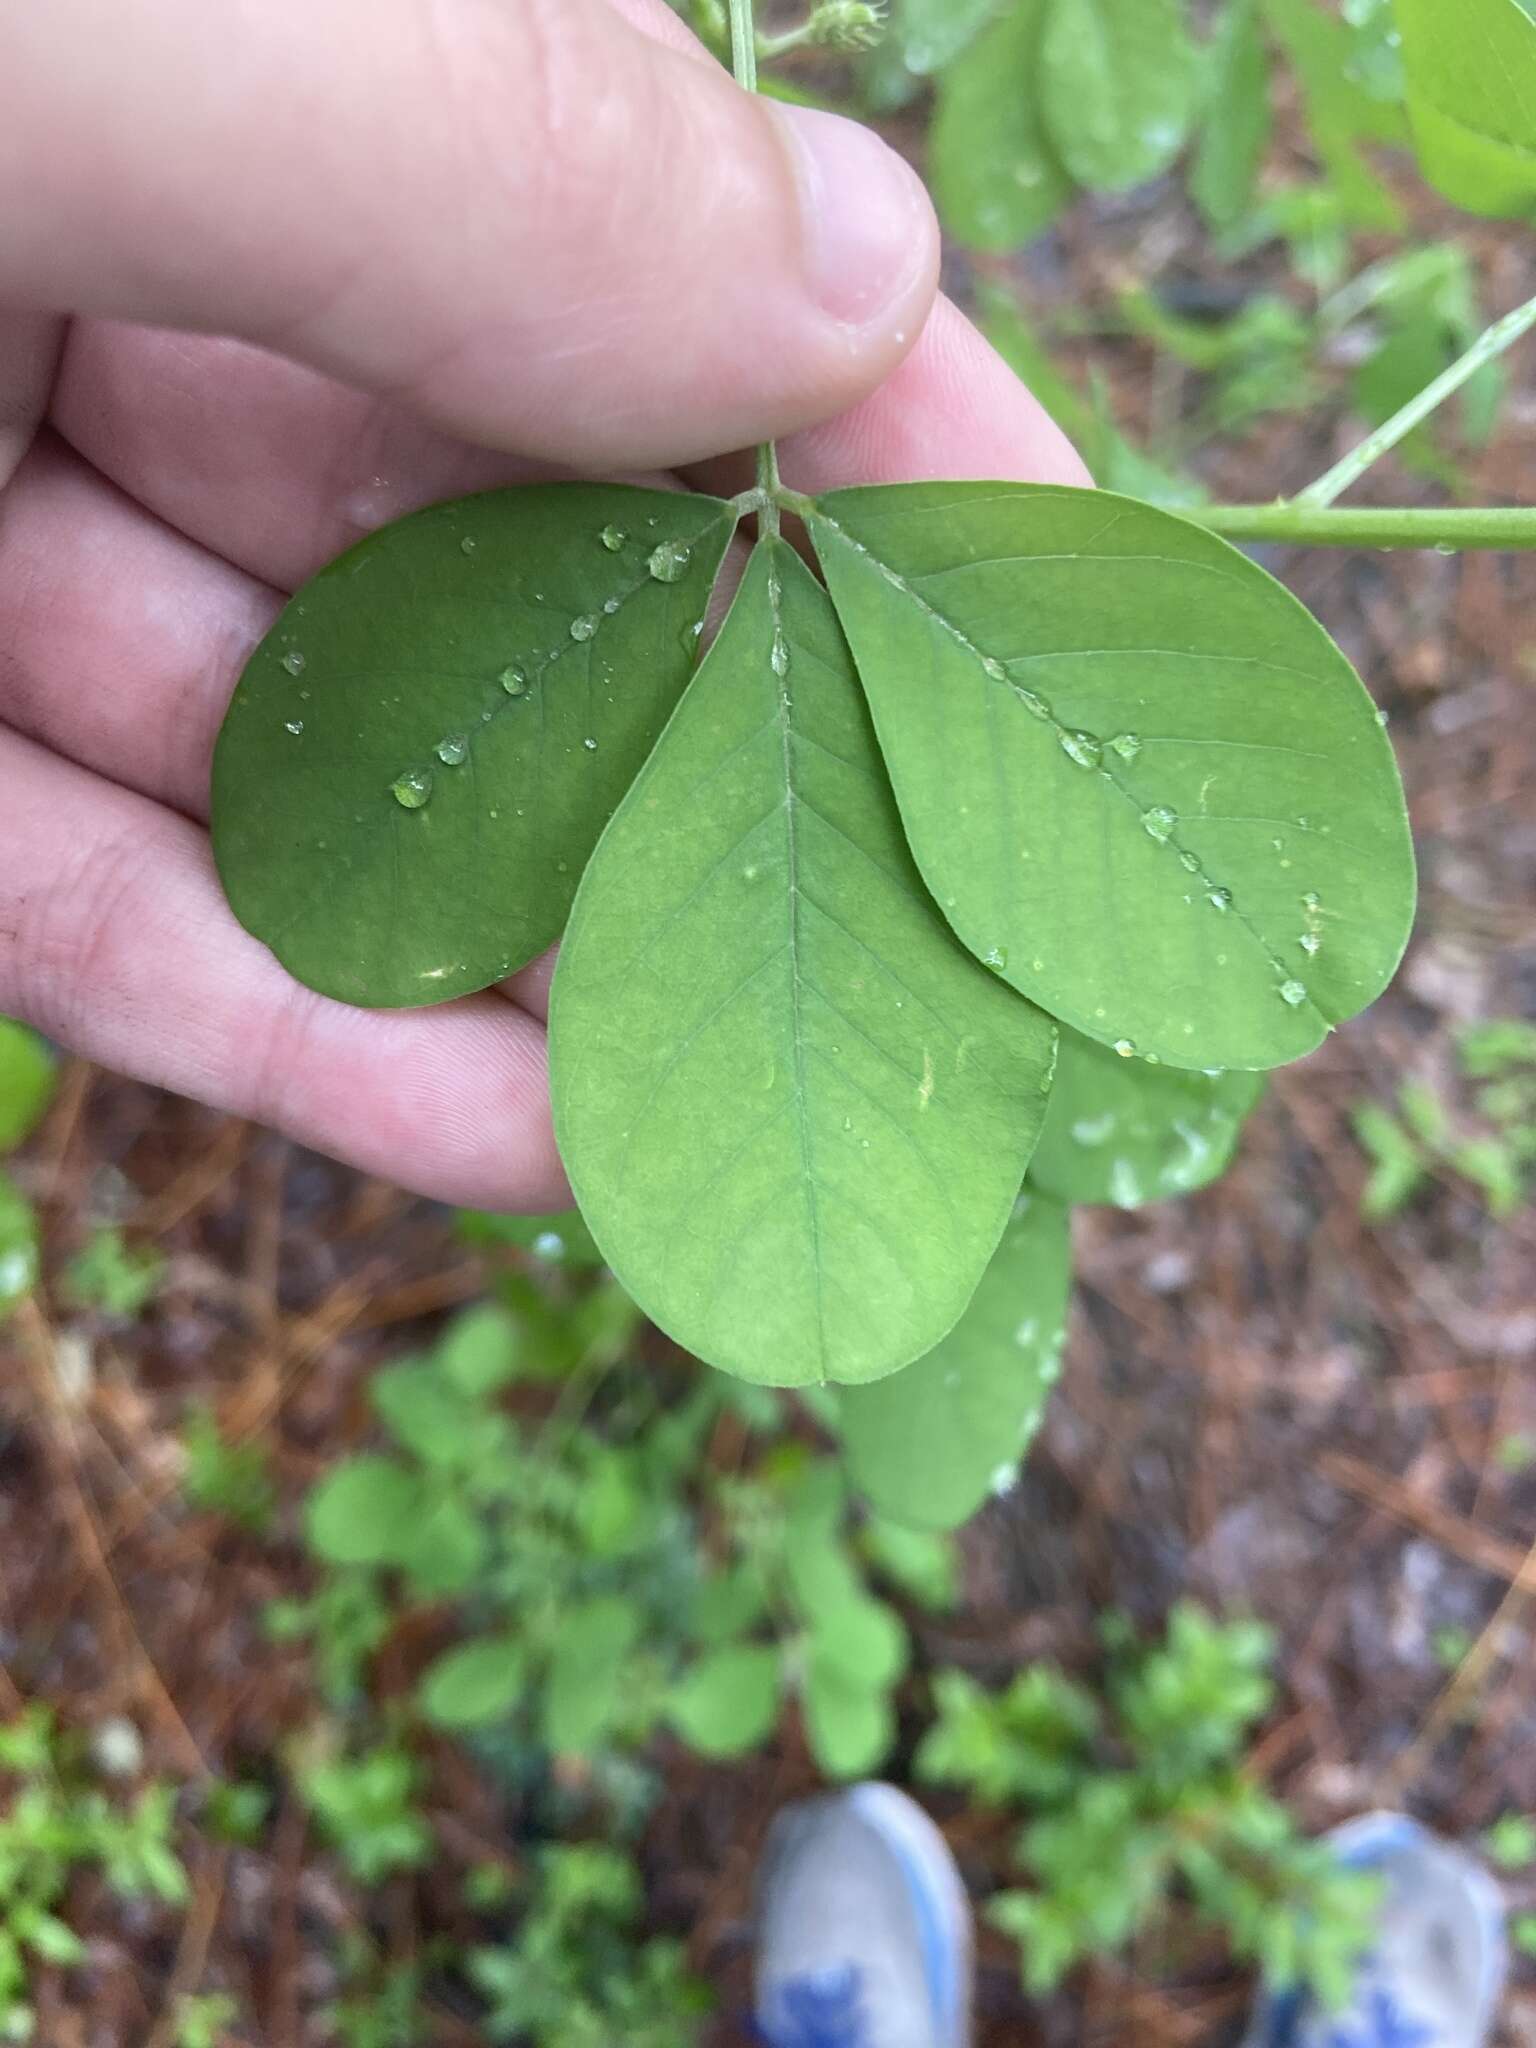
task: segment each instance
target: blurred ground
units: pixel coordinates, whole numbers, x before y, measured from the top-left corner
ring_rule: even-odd
[[[1512,1471],[1499,1446],[1536,1432],[1536,1212],[1496,1225],[1460,1182],[1439,1183],[1393,1223],[1359,1222],[1365,1165],[1348,1125],[1351,1107],[1418,1075],[1457,1097],[1452,1034],[1464,1021],[1536,1011],[1536,560],[1292,554],[1267,557],[1340,639],[1387,711],[1408,785],[1424,878],[1419,931],[1395,990],[1314,1059],[1278,1077],[1229,1180],[1193,1202],[1141,1215],[1082,1214],[1076,1232],[1081,1271],[1064,1382],[1023,1484],[967,1532],[968,1600],[959,1617],[915,1623],[929,1661],[957,1661],[992,1679],[1039,1654],[1079,1659],[1106,1604],[1154,1619],[1180,1591],[1258,1614],[1282,1632],[1285,1702],[1251,1759],[1318,1828],[1377,1802],[1401,1803],[1448,1833],[1472,1835],[1508,1810],[1536,1811],[1536,1461]],[[179,1426],[194,1399],[214,1401],[226,1433],[266,1445],[290,1500],[363,1430],[365,1374],[482,1281],[441,1213],[190,1106],[76,1067],[18,1176],[44,1207],[53,1267],[105,1220],[170,1252],[171,1280],[147,1319],[130,1329],[29,1308],[0,1334],[0,1718],[38,1698],[83,1728],[126,1715],[147,1735],[148,1767],[191,1781],[266,1757],[311,1711],[298,1664],[261,1634],[260,1606],[299,1581],[298,1548],[250,1541],[179,1503]],[[47,1987],[38,2031],[47,2048],[165,2048],[168,1991],[210,1983],[236,1992],[260,2048],[307,2048],[328,1984],[325,1954],[355,1908],[293,1806],[278,1812],[265,1851],[206,1850],[182,1934],[83,1894],[72,1918],[93,1935],[88,1966]],[[728,1772],[678,1758],[645,1849],[657,1926],[690,1933],[699,1968],[739,1997],[752,1854],[775,1805],[815,1782],[794,1744]],[[983,1950],[983,2048],[1177,2048],[1230,2041],[1244,1990],[1191,1955],[1140,1958],[1135,1980],[1181,1985],[1156,1994],[1105,1968],[1045,2015],[1028,2013],[1002,1946]],[[1182,201],[1160,188],[1128,205],[1080,210],[1024,269],[1034,308],[1102,301],[1109,278],[1214,275]],[[1214,491],[1249,500],[1300,487],[1355,436],[1339,413],[1264,422],[1205,470]],[[1473,478],[1481,495],[1530,499],[1536,471],[1536,388],[1529,349],[1498,440]],[[440,1775],[434,1825],[458,1868],[496,1847],[511,1823],[461,1763]],[[1128,431],[1184,399],[1142,343],[1112,340],[1095,347]],[[1535,287],[1528,236],[1473,228],[1487,305],[1501,311]],[[950,1835],[978,1892],[996,1880],[1007,1831],[954,1814]],[[377,1933],[408,1953],[423,1902],[407,1879],[380,1894]],[[1506,2042],[1536,2044],[1536,1990],[1513,1998]],[[1399,503],[1425,488],[1388,465],[1361,496]],[[1469,229],[1418,199],[1425,236]],[[1284,273],[1261,256],[1241,276],[1283,287]],[[471,2030],[444,2013],[441,2040],[472,2043]],[[1474,1647],[1447,1669],[1446,1631]],[[453,1894],[430,1906],[452,1926]]]

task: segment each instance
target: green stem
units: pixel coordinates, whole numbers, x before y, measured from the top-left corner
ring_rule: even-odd
[[[757,48],[758,59],[762,62],[774,62],[810,46],[817,40],[811,22],[807,22],[797,29],[788,31],[776,36],[763,36],[758,39]]]
[[[1479,371],[1497,358],[1536,323],[1536,298],[1531,299],[1490,326],[1456,362],[1294,500],[1296,506],[1327,507]]]
[[[754,14],[754,0],[730,0],[730,16],[733,72],[738,83],[744,90],[755,93],[758,88],[758,44]],[[757,488],[762,500],[758,515],[760,532],[776,538],[781,529],[777,494],[781,487],[776,445],[768,441],[759,447],[757,453]]]
[[[1184,517],[1232,540],[1353,548],[1418,549],[1454,553],[1470,550],[1536,550],[1536,507],[1472,508],[1330,508],[1301,498],[1267,504],[1178,508]]]

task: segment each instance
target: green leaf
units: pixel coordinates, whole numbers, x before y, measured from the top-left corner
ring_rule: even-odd
[[[960,1561],[956,1545],[948,1535],[915,1528],[903,1522],[878,1515],[870,1517],[861,1533],[862,1548],[871,1565],[913,1600],[931,1612],[950,1612],[958,1605],[960,1594]]]
[[[911,1646],[905,1629],[895,1610],[860,1590],[856,1599],[818,1616],[811,1632],[811,1665],[843,1672],[851,1682],[884,1690],[893,1687],[907,1669]]]
[[[433,1365],[465,1397],[481,1399],[518,1378],[522,1363],[521,1333],[516,1319],[503,1308],[486,1302],[464,1311],[452,1321],[435,1347]]]
[[[760,545],[720,638],[601,844],[579,895],[554,982],[551,1013],[552,1087],[561,1153],[583,1211],[615,1274],[653,1320],[697,1355],[747,1380],[782,1386],[879,1378],[929,1348],[957,1320],[997,1240],[1042,1119],[1054,1034],[1036,1010],[1016,1002],[956,946],[913,869],[850,660],[825,593],[787,545]]]
[[[559,937],[590,849],[654,743],[694,664],[697,630],[734,521],[729,506],[699,496],[573,484],[496,492],[419,512],[369,537],[297,594],[248,664],[220,734],[213,767],[213,842],[222,881],[237,916],[302,982],[326,995],[376,1007],[421,1006],[484,988],[532,959]]]
[[[851,640],[914,853],[932,892],[967,945],[1031,1000],[1090,1037],[1183,1067],[1268,1068],[1303,1055],[1386,986],[1405,947],[1415,901],[1413,859],[1397,766],[1366,691],[1322,628],[1290,594],[1235,548],[1170,513],[1106,493],[1027,485],[949,483],[856,489],[825,498],[809,522],[835,603]]]
[[[1371,168],[1359,145],[1371,142],[1402,142],[1408,133],[1401,109],[1367,91],[1356,76],[1358,51],[1355,31],[1336,13],[1323,10],[1315,0],[1264,0],[1266,19],[1293,66],[1302,89],[1309,133],[1328,181],[1348,220],[1355,226],[1390,231],[1401,227],[1404,219],[1397,201]]]
[[[1048,0],[1016,0],[1016,4],[942,74],[930,136],[930,175],[936,200],[949,232],[980,249],[1007,250],[1022,244],[1047,228],[1071,197],[1072,187],[1045,134],[1035,93],[1039,47]]]
[[[313,1553],[331,1563],[345,1565],[385,1563],[396,1559],[423,1512],[421,1490],[415,1476],[400,1464],[380,1456],[369,1454],[350,1458],[334,1469],[311,1493],[306,1504],[307,1539]]]
[[[526,1664],[519,1644],[499,1637],[463,1643],[438,1658],[422,1676],[419,1701],[425,1714],[440,1726],[452,1728],[480,1727],[504,1719],[520,1701],[526,1686]]]
[[[1255,202],[1258,175],[1268,147],[1272,123],[1268,59],[1257,0],[1228,0],[1215,45],[1210,103],[1189,177],[1190,193],[1209,226],[1219,230],[1245,218]]]
[[[844,1780],[862,1778],[876,1769],[890,1751],[895,1739],[895,1719],[889,1694],[852,1678],[840,1663],[813,1655],[807,1669],[803,1700],[806,1735],[817,1763],[828,1776]]]
[[[1528,219],[1536,216],[1536,18],[1514,0],[1396,0],[1407,72],[1409,109],[1423,173],[1448,199],[1474,213]]]
[[[424,1501],[398,1539],[395,1558],[417,1597],[431,1599],[466,1593],[476,1582],[487,1566],[489,1544],[485,1522],[461,1496],[455,1493]]]
[[[0,1015],[0,1156],[16,1148],[29,1136],[43,1116],[53,1096],[56,1077],[54,1060],[43,1040],[25,1026]]]
[[[1059,1373],[1071,1269],[1067,1214],[1057,1203],[1032,1195],[1023,1199],[968,1310],[954,1331],[928,1358],[874,1387],[844,1390],[841,1397],[844,1448],[853,1482],[885,1516],[923,1528],[952,1529],[966,1522],[998,1485],[1010,1485],[1042,1415],[1046,1396]]]
[[[896,0],[894,19],[895,43],[909,72],[922,76],[939,72],[955,61],[997,12],[1001,0]]]
[[[1119,192],[1155,177],[1168,168],[1182,147],[1193,115],[1200,78],[1199,58],[1189,35],[1182,0],[1050,0],[1040,52],[1040,88],[1045,125],[1061,161],[1076,180],[1092,191]]]
[[[756,1625],[766,1612],[767,1602],[760,1573],[752,1565],[742,1565],[708,1578],[698,1589],[691,1603],[686,1624],[688,1633],[699,1643],[710,1646],[723,1646]]]
[[[722,1649],[696,1663],[674,1687],[668,1708],[671,1722],[688,1746],[702,1756],[721,1759],[745,1755],[765,1741],[777,1718],[779,1701],[779,1654],[775,1649],[750,1644]]]
[[[403,1361],[376,1372],[369,1389],[371,1402],[395,1442],[426,1464],[451,1468],[474,1463],[486,1425],[486,1415],[446,1376],[435,1361]]]
[[[0,1320],[8,1314],[36,1287],[40,1269],[40,1249],[36,1215],[32,1205],[6,1174],[0,1172]]]
[[[640,1614],[632,1602],[618,1595],[599,1596],[573,1608],[564,1619],[547,1678],[543,1717],[544,1735],[549,1748],[562,1755],[582,1755],[597,1747],[619,1712],[624,1669],[640,1633]]]
[[[1065,1202],[1110,1204],[1127,1209],[1193,1192],[1222,1175],[1230,1164],[1246,1118],[1263,1092],[1263,1077],[1239,1071],[1210,1074],[1173,1069],[1124,1058],[1078,1034],[1065,1031],[1046,1126],[1030,1168],[1030,1183]]]

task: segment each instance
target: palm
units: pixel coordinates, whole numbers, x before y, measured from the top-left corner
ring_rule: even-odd
[[[7,795],[0,879],[0,942],[24,969],[32,1020],[88,1055],[286,1130],[306,1142],[449,1200],[534,1209],[559,1205],[565,1188],[549,1125],[542,1022],[549,965],[540,962],[500,989],[433,1012],[366,1014],[310,995],[232,920],[216,883],[205,828],[211,745],[240,668],[288,593],[364,532],[427,501],[552,474],[550,468],[447,439],[410,412],[241,344],[108,324],[78,323],[68,342],[45,430],[0,502],[0,769]],[[943,307],[899,377],[856,412],[789,445],[789,472],[803,487],[916,474],[1074,474],[1070,457],[1017,386],[1010,407],[997,404],[1000,366],[951,310]],[[958,367],[976,394],[957,415]]]

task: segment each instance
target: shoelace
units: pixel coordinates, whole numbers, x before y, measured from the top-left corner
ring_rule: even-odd
[[[860,1996],[860,1974],[851,1964],[842,1970],[790,1981],[777,1988],[778,2011],[771,2024],[760,2020],[757,2028],[764,2048],[872,2048],[865,2023]]]
[[[1435,2048],[1436,2039],[1434,2031],[1406,2015],[1387,1991],[1378,1987],[1372,1994],[1368,2011],[1364,2016],[1364,2032],[1352,2027],[1332,2031],[1327,2038],[1326,2048]]]

